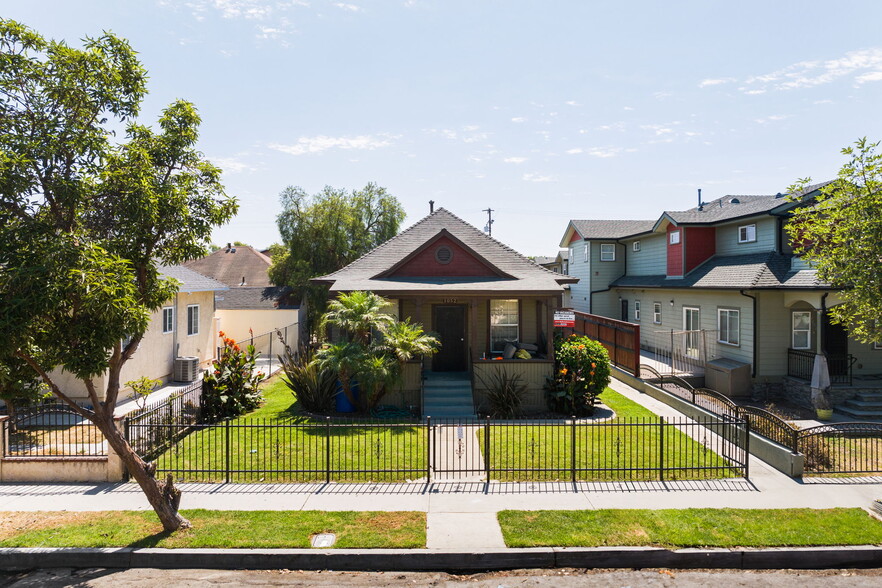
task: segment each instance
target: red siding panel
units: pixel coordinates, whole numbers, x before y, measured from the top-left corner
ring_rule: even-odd
[[[572,243],[582,241],[582,238],[577,231],[574,231],[571,239],[569,243],[571,245]]]
[[[669,224],[667,228],[667,276],[683,276],[683,240],[684,236],[680,227]],[[670,245],[670,234],[676,231],[681,231],[679,244],[674,245]]]
[[[398,276],[407,277],[491,277],[497,275],[482,262],[452,240],[446,237],[441,237],[419,254],[396,270],[390,277]],[[436,260],[435,254],[438,248],[443,246],[448,247],[453,255],[449,263],[443,264]]]
[[[708,259],[715,254],[715,246],[716,240],[715,235],[716,227],[689,227],[684,228],[685,266],[685,273],[689,272]]]

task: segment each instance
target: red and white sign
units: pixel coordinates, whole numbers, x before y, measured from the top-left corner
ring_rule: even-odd
[[[575,312],[570,310],[556,310],[554,313],[554,327],[564,327],[575,328]]]

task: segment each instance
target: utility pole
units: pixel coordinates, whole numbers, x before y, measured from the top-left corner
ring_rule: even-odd
[[[492,218],[492,213],[494,210],[490,208],[486,209],[483,209],[482,212],[488,212],[488,220],[486,224],[484,229],[488,234],[488,236],[492,236],[492,225],[494,221]]]

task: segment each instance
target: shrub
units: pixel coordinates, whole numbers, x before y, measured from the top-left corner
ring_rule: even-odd
[[[486,381],[479,373],[478,377],[487,392],[490,416],[500,418],[510,418],[520,414],[524,395],[527,387],[522,381],[519,374],[510,374],[504,369],[496,368]]]
[[[317,363],[313,361],[314,353],[307,348],[302,348],[296,353],[287,345],[284,354],[279,356],[282,367],[286,377],[283,381],[290,389],[304,411],[318,413],[329,413],[334,409],[337,375],[334,371],[321,368]]]
[[[579,416],[587,416],[593,414],[595,401],[610,382],[610,361],[606,349],[598,342],[588,338],[574,335],[566,339],[555,341],[556,354],[555,375],[546,385],[546,396],[550,411],[573,414]]]
[[[162,384],[162,380],[152,379],[145,376],[135,380],[128,381],[124,384],[132,389],[132,391],[134,400],[137,406],[142,409],[146,406],[147,398],[153,391],[158,386]]]
[[[208,422],[215,422],[222,419],[234,417],[255,409],[260,405],[262,398],[259,388],[259,383],[263,377],[262,373],[255,370],[257,353],[253,345],[248,345],[244,350],[232,339],[219,332],[224,344],[219,358],[214,361],[212,369],[206,372],[203,383],[202,407],[204,419]]]

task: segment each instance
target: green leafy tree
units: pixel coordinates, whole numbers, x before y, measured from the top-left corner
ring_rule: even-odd
[[[787,226],[795,252],[817,269],[819,279],[840,290],[837,294],[843,303],[829,308],[832,320],[845,326],[853,337],[865,343],[882,341],[882,254],[882,157],[877,151],[880,142],[872,143],[863,138],[841,151],[849,159],[841,168],[836,179],[822,188],[816,198],[795,210]],[[796,199],[809,183],[811,179],[803,179],[789,189]]]
[[[165,482],[154,479],[155,466],[138,457],[114,422],[122,368],[138,348],[152,313],[175,294],[179,285],[160,276],[159,264],[175,264],[202,255],[213,227],[228,221],[238,209],[235,200],[225,194],[220,181],[221,170],[207,162],[195,148],[200,120],[193,104],[177,100],[162,112],[157,130],[134,122],[145,93],[146,73],[127,42],[109,33],[84,40],[82,49],[48,39],[15,22],[0,19],[0,333],[0,361],[15,357],[29,365],[55,396],[98,427],[144,493],[167,531],[190,525],[178,512],[180,496],[170,475]],[[92,409],[77,405],[54,380],[51,370],[59,366],[83,381]],[[126,127],[125,140],[115,144],[113,127]],[[105,374],[105,390],[97,389],[97,376]]]
[[[46,389],[37,378],[35,372],[26,362],[15,356],[6,356],[0,363],[0,399],[5,402],[13,427],[15,423],[15,416],[18,408],[33,404],[43,398]]]
[[[278,285],[290,285],[306,304],[308,329],[314,331],[327,303],[327,287],[310,283],[309,279],[338,270],[396,235],[405,216],[403,208],[396,198],[372,182],[362,189],[349,191],[328,187],[313,196],[298,187],[288,187],[280,195],[282,211],[276,219],[284,247],[271,247],[273,263],[269,272],[271,280]]]

